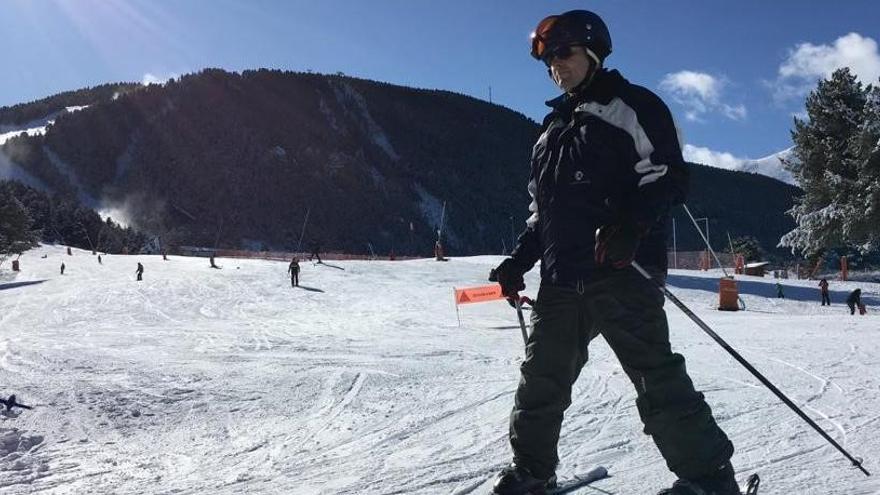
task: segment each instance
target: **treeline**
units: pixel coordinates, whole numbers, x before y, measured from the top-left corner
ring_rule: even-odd
[[[57,194],[50,195],[15,181],[0,181],[0,256],[19,254],[34,246],[37,242],[58,243],[84,249],[110,253],[137,252],[146,242],[145,236],[131,228],[125,228],[108,218],[104,220],[93,210],[80,204],[74,197]]]
[[[94,104],[95,102],[112,100],[116,96],[140,87],[137,83],[113,83],[61,93],[35,101],[8,106],[0,107],[0,125],[21,125],[37,119],[41,119],[72,106],[81,106]]]

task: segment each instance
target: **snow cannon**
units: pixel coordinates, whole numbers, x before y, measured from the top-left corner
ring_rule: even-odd
[[[729,311],[739,311],[738,296],[738,291],[736,281],[731,277],[725,277],[720,279],[719,288],[719,303],[718,310]]]

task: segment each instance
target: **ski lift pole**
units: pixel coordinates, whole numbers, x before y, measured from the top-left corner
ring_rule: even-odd
[[[852,462],[853,466],[861,470],[867,476],[871,475],[862,465],[862,459],[855,458],[851,455],[822,429],[781,391],[755,368],[673,294],[661,283],[641,267],[637,262],[633,261],[631,265],[644,277],[650,281],[674,304],[715,341],[764,385],[822,436],[827,441]]]
[[[445,216],[446,201],[444,201],[442,209],[441,214],[440,224],[437,232],[438,236],[438,240],[441,240],[442,236],[442,232],[444,224]]]
[[[310,212],[310,206],[307,210],[307,213],[305,217],[303,226],[301,231],[301,235],[298,242],[297,250],[298,254],[301,250],[301,246],[304,234],[309,216]]]
[[[707,247],[712,254],[716,261],[723,272],[725,277],[729,277],[723,265],[714,250],[711,246],[706,236],[702,231],[698,225],[694,217],[689,210],[686,204],[681,204],[688,216],[689,216]],[[707,231],[708,229],[708,218],[707,220]]]

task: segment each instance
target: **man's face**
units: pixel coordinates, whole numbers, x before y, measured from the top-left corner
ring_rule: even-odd
[[[574,46],[570,47],[564,47],[556,52],[549,61],[549,66],[550,74],[555,83],[565,92],[569,92],[579,85],[586,77],[590,70],[592,62],[586,53],[585,49],[580,46]]]

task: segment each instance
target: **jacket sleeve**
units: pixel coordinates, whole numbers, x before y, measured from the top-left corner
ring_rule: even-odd
[[[537,180],[533,169],[528,186],[528,190],[531,200],[529,207],[530,217],[526,220],[527,228],[519,235],[516,245],[511,254],[511,256],[518,265],[525,271],[530,270],[541,257],[540,240],[539,233],[537,230],[538,216],[537,191]]]
[[[652,225],[670,211],[675,186],[670,170],[684,166],[679,136],[670,111],[660,98],[643,88],[636,100],[636,112],[638,123],[638,131],[633,134],[635,153],[635,162],[632,169],[635,192],[631,206],[631,215],[636,222],[645,225]]]

